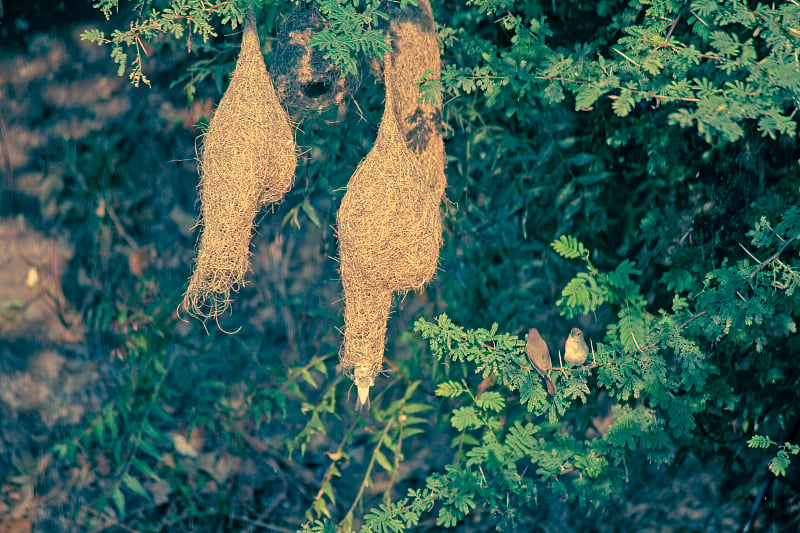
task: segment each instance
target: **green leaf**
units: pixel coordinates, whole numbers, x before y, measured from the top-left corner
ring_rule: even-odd
[[[627,308],[620,311],[619,316],[619,321],[617,326],[619,338],[626,352],[631,353],[641,351],[643,347],[647,345],[649,341],[645,324],[641,312],[636,309]]]
[[[602,92],[598,87],[593,84],[584,84],[577,91],[575,95],[575,110],[578,111],[591,108],[596,102]]]
[[[306,198],[301,205],[302,209],[311,220],[314,225],[320,229],[321,225],[320,219],[314,207],[309,202],[308,198]]]
[[[148,477],[156,481],[158,481],[160,478],[152,468],[145,462],[141,458],[135,457],[132,461],[131,466],[143,475]]]
[[[566,307],[564,313],[569,317],[594,312],[597,308],[608,300],[609,294],[607,288],[599,285],[594,276],[584,272],[579,272],[576,277],[569,281],[563,290],[561,298],[556,302],[558,306]]]
[[[748,446],[751,448],[765,449],[768,448],[776,443],[766,436],[759,435],[755,435],[748,440]]]
[[[103,45],[105,40],[104,32],[97,28],[91,28],[84,30],[80,35],[80,40],[85,41],[99,45]]]
[[[769,468],[772,473],[777,476],[786,476],[786,470],[791,463],[791,461],[789,457],[783,449],[769,462]]]
[[[143,497],[149,499],[149,495],[141,484],[139,480],[126,473],[122,479],[122,483],[133,492],[138,495]]]
[[[477,397],[476,404],[479,408],[491,410],[495,412],[498,412],[504,409],[505,405],[505,401],[499,392],[492,391],[487,391]]]
[[[111,494],[111,498],[116,508],[119,515],[120,519],[124,519],[125,515],[125,499],[119,485],[116,485],[113,489]]]
[[[393,467],[385,455],[381,450],[375,450],[375,457],[378,464],[382,467],[388,472],[393,472]]]
[[[567,259],[575,259],[579,258],[588,259],[589,255],[589,251],[575,237],[567,235],[563,235],[556,240],[552,242],[551,245],[555,252]]]
[[[620,92],[618,97],[612,102],[612,108],[615,114],[619,117],[626,117],[634,107],[635,103],[631,91],[625,89]]]
[[[476,429],[482,426],[482,423],[477,415],[477,413],[473,407],[460,407],[455,410],[451,419],[451,423],[453,427],[460,431],[463,431],[469,429]]]
[[[436,389],[435,392],[436,395],[441,397],[454,398],[463,394],[467,391],[462,385],[456,382],[451,381],[447,381],[439,384]]]

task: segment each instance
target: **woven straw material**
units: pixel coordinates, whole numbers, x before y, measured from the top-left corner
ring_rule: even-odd
[[[315,7],[300,3],[286,19],[277,35],[272,54],[270,69],[279,99],[293,117],[303,119],[319,114],[331,107],[342,103],[347,95],[352,93],[358,86],[359,80],[355,75],[343,76],[340,68],[320,49],[311,47],[310,42],[315,36],[328,27],[328,23]]]
[[[359,277],[352,275],[346,263],[341,267],[345,299],[345,340],[340,356],[340,368],[353,380],[358,392],[357,408],[369,407],[369,390],[374,384],[374,379],[380,372],[382,367],[386,330],[392,302],[392,292],[360,283]]]
[[[227,309],[231,296],[242,285],[249,266],[249,249],[255,216],[263,206],[280,201],[293,184],[297,156],[293,133],[287,115],[280,105],[261,53],[253,12],[246,17],[240,54],[230,84],[215,113],[203,138],[200,166],[201,173],[200,190],[201,212],[198,224],[203,229],[194,270],[182,305],[189,313],[206,318],[218,316]]]
[[[369,389],[382,365],[386,327],[393,292],[421,289],[435,273],[441,242],[442,225],[439,210],[440,198],[435,189],[430,187],[418,159],[408,148],[400,132],[392,103],[392,76],[387,74],[386,105],[374,146],[351,177],[337,215],[341,273],[343,282],[345,307],[345,336],[341,359],[342,370],[353,378],[359,392],[358,406],[364,404]],[[386,72],[391,74],[391,61],[387,60]]]
[[[393,111],[387,106],[374,146],[350,179],[338,213],[338,233],[342,263],[347,264],[355,274],[371,285],[395,292],[421,289],[435,273],[441,241],[441,218],[439,214],[439,199],[434,191],[428,187],[419,162],[406,146],[398,130]]]
[[[420,0],[417,7],[411,6],[393,11],[389,30],[393,41],[392,68],[385,75],[392,75],[391,85],[395,88],[393,94],[396,115],[407,144],[419,159],[429,186],[434,189],[441,200],[446,186],[444,148],[442,134],[442,104],[430,105],[419,103],[420,93],[418,85],[426,73],[429,79],[439,80],[440,76],[441,62],[433,15],[429,0]]]

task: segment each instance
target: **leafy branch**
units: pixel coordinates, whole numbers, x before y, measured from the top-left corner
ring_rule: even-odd
[[[114,30],[109,38],[101,30],[94,28],[84,30],[81,35],[81,39],[98,45],[111,45],[111,57],[118,66],[118,75],[123,76],[130,67],[128,77],[135,87],[142,83],[149,86],[150,82],[143,70],[143,56],[149,56],[146,42],[154,39],[163,34],[171,35],[175,39],[182,39],[185,35],[187,46],[191,51],[192,47],[191,35],[199,35],[204,43],[218,34],[212,25],[213,17],[219,17],[222,24],[231,24],[232,29],[236,29],[243,21],[242,1],[228,0],[208,6],[203,2],[191,2],[184,0],[171,0],[170,4],[160,11],[154,9],[150,11],[146,18],[132,21],[128,30]],[[94,5],[102,11],[107,21],[118,8],[118,0],[101,0]],[[131,47],[134,58],[129,67],[128,61]],[[143,7],[144,2],[140,2],[138,6]]]
[[[749,447],[757,449],[766,449],[776,447],[777,451],[775,457],[769,462],[769,468],[772,473],[777,476],[786,476],[786,470],[791,463],[791,457],[800,454],[800,445],[787,442],[781,444],[774,441],[767,436],[755,435],[747,442]]]

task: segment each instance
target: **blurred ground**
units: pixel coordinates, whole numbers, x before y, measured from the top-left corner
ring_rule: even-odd
[[[134,88],[117,76],[106,50],[79,42],[80,25],[62,33],[33,34],[23,49],[0,54],[0,110],[4,124],[0,153],[5,179],[0,207],[0,531],[84,531],[90,518],[98,518],[97,530],[127,529],[89,505],[115,468],[108,457],[82,458],[64,470],[51,453],[51,445],[86,427],[116,393],[126,366],[116,343],[121,335],[147,324],[145,317],[119,320],[124,302],[163,298],[176,302],[191,266],[197,176],[194,161],[195,122],[212,108],[208,97],[187,110],[179,89],[169,91],[155,72],[153,88]],[[289,366],[319,354],[333,358],[338,348],[338,287],[331,229],[324,222],[332,220],[330,199],[314,202],[324,223],[319,227],[307,223],[301,231],[276,223],[262,225],[253,251],[253,282],[237,299],[235,313],[246,318],[240,337],[211,336],[215,349],[229,356],[225,361],[202,359],[203,341],[174,350],[174,357],[197,375],[218,376],[228,387],[218,394],[239,406],[260,383],[277,387],[286,377],[258,374],[268,364]],[[201,470],[214,480],[203,487],[203,493],[242,504],[229,512],[239,515],[238,530],[290,531],[303,521],[303,514],[320,487],[325,450],[333,450],[334,436],[319,437],[314,453],[297,463],[273,451],[272,442],[293,438],[298,426],[272,426],[271,433],[244,417],[237,423],[244,442],[227,442],[228,435],[193,432],[187,419],[178,420],[173,438],[186,469],[188,482],[195,482]],[[588,511],[549,501],[542,522],[564,531],[733,531],[742,509],[719,498],[718,473],[690,459],[675,475],[646,465],[630,465],[632,476],[618,507]],[[407,456],[407,478],[424,478],[438,461],[434,438]],[[177,338],[207,338],[198,323],[176,323]],[[163,497],[149,504],[167,513],[171,488],[154,485],[147,489]],[[279,222],[293,204],[289,202],[275,214],[265,215]],[[364,457],[363,443],[351,451],[353,464]],[[179,57],[160,66],[167,80]],[[188,413],[191,397],[173,401]],[[350,491],[356,490],[354,479],[342,479]],[[205,529],[227,531],[224,523]],[[468,530],[482,530],[479,521]],[[161,530],[171,530],[165,519]]]
[[[177,302],[193,258],[197,173],[194,161],[196,122],[212,108],[209,98],[187,110],[180,89],[169,91],[155,79],[153,89],[133,87],[117,75],[106,50],[80,42],[81,25],[63,32],[29,34],[18,50],[0,55],[0,111],[4,123],[0,153],[4,178],[0,208],[0,410],[0,531],[67,531],[86,531],[93,512],[89,504],[113,469],[103,457],[76,459],[77,466],[64,471],[50,453],[52,445],[86,428],[117,393],[126,368],[121,340],[156,316],[119,319],[127,313],[159,309],[142,294]],[[261,280],[243,292],[236,312],[247,319],[242,337],[270,342],[263,354],[278,358],[317,348],[336,337],[329,319],[307,328],[298,322],[299,310],[336,301],[335,267],[323,261],[320,230],[288,231],[278,234],[267,226],[258,237],[253,259],[254,278]],[[216,473],[220,483],[236,476],[244,497],[272,479],[286,486],[286,475],[252,477],[267,464],[216,449],[195,459]],[[203,324],[177,321],[176,338],[205,336]],[[243,379],[235,370],[207,374]],[[113,520],[100,520],[100,528],[113,527]],[[287,518],[296,524],[302,517],[294,515]],[[280,323],[281,334],[271,334]],[[313,330],[317,339],[305,337]],[[309,484],[314,476],[303,474]]]

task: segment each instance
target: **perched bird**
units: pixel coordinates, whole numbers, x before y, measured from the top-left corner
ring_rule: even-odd
[[[552,368],[552,363],[547,344],[541,336],[536,328],[531,328],[529,331],[526,346],[526,352],[529,359],[538,373],[544,378],[548,393],[552,395],[556,395],[556,387],[549,375]]]
[[[578,328],[572,328],[565,344],[565,348],[564,358],[565,362],[571,366],[578,366],[584,364],[588,357],[589,351],[588,347],[584,339],[584,334],[582,330]]]

